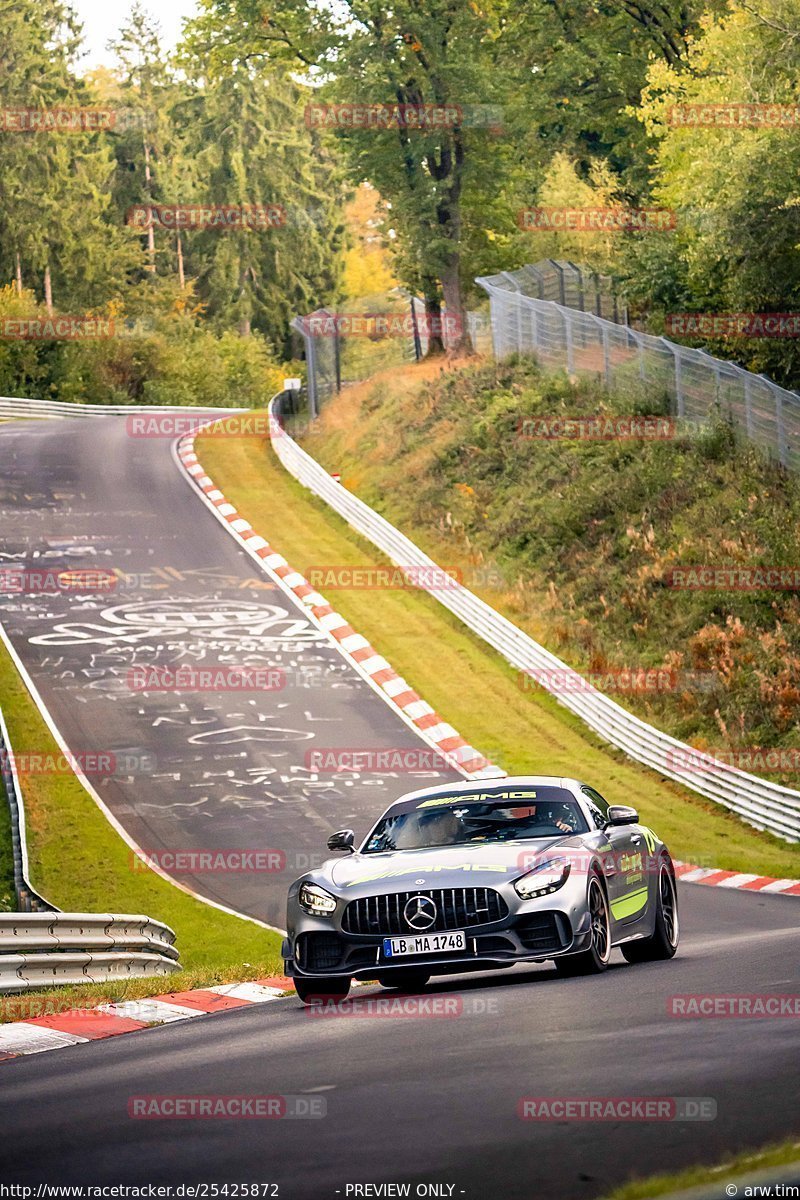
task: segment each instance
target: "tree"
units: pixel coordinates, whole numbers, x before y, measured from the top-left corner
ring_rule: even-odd
[[[647,295],[656,309],[722,312],[797,312],[800,304],[800,188],[796,166],[800,158],[800,130],[796,123],[773,124],[691,125],[675,123],[674,107],[698,104],[784,104],[791,113],[797,106],[797,47],[800,36],[796,6],[788,0],[760,0],[757,12],[746,3],[734,4],[724,16],[705,18],[701,34],[690,49],[687,72],[661,64],[652,64],[640,118],[654,146],[654,198],[678,213],[678,230],[660,247],[647,238],[630,266],[630,289]],[[751,339],[724,340],[709,347],[715,353],[739,358],[751,369],[765,372],[794,387],[800,380],[800,349],[797,339]]]
[[[502,183],[503,155],[487,155],[483,107],[498,103],[502,89],[502,61],[494,51],[498,31],[491,16],[462,0],[433,0],[422,7],[413,0],[403,0],[388,8],[378,0],[345,0],[341,5],[307,6],[300,0],[281,0],[266,13],[258,0],[211,0],[206,13],[196,27],[196,45],[203,45],[206,53],[243,61],[282,59],[307,65],[325,86],[314,97],[316,104],[349,101],[395,105],[401,118],[388,128],[339,128],[334,136],[347,156],[353,183],[368,179],[391,206],[392,223],[398,234],[398,269],[408,286],[423,291],[430,316],[438,316],[442,298],[461,329],[464,325],[464,210],[480,207],[479,197],[491,191],[496,199]],[[404,117],[443,114],[442,123],[411,129]]]

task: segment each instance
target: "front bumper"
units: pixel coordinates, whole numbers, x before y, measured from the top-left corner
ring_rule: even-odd
[[[383,935],[352,935],[324,920],[304,916],[294,936],[284,940],[282,951],[288,977],[317,978],[347,976],[358,979],[374,979],[377,974],[388,975],[396,971],[419,969],[436,975],[509,966],[519,962],[538,962],[583,950],[590,942],[589,920],[581,916],[575,928],[568,912],[557,909],[532,908],[509,914],[503,921],[465,929],[467,947],[465,951],[404,957],[400,959],[388,959],[383,956]]]

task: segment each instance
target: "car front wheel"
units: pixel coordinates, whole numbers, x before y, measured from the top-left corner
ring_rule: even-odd
[[[670,959],[676,954],[679,938],[679,927],[677,893],[674,879],[667,861],[664,857],[659,865],[658,888],[656,900],[656,914],[653,934],[649,937],[633,941],[620,947],[623,955],[629,963],[640,963],[650,961],[661,961]]]
[[[587,902],[591,920],[591,945],[584,951],[558,958],[555,962],[557,972],[563,976],[574,976],[600,973],[607,968],[611,950],[611,938],[609,908],[606,893],[598,874],[593,874],[590,879],[587,897]]]

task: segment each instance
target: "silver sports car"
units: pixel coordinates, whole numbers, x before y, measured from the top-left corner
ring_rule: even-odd
[[[614,945],[632,963],[673,957],[680,937],[674,867],[664,842],[640,822],[635,808],[610,804],[594,788],[571,778],[523,776],[494,781],[465,782],[411,792],[389,807],[355,852],[353,830],[340,830],[328,839],[328,849],[344,853],[294,881],[290,889],[283,957],[300,999],[347,995],[352,979],[378,979],[385,987],[418,990],[433,976],[551,959],[565,976],[604,971]]]

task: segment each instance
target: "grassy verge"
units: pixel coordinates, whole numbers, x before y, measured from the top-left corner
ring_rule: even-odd
[[[607,1195],[603,1200],[649,1200],[703,1185],[719,1185],[721,1197],[723,1185],[730,1180],[756,1172],[796,1164],[800,1159],[800,1141],[792,1140],[754,1152],[744,1152],[716,1167],[697,1166],[677,1173],[654,1176],[647,1179],[633,1180]]]
[[[185,893],[148,869],[131,870],[131,852],[74,775],[28,775],[23,781],[31,881],[42,894],[64,911],[143,913],[168,923],[176,932],[183,972],[167,977],[58,990],[59,998],[68,995],[87,1003],[111,998],[134,997],[214,983],[280,974],[279,936],[253,923],[215,909]],[[39,752],[58,754],[58,749],[6,650],[0,645],[0,701],[15,754]]]
[[[6,803],[1,782],[0,785],[0,912],[7,911],[13,911],[16,907],[16,900],[14,882],[13,857],[11,839],[11,818],[9,809]]]
[[[470,367],[423,379],[406,370],[364,387],[348,389],[328,404],[308,446],[323,465],[340,473],[347,486],[412,536],[436,561],[461,568],[466,581],[506,615],[644,719],[700,749],[725,752],[746,769],[796,788],[800,763],[800,569],[800,478],[787,473],[740,440],[721,417],[701,432],[686,426],[657,437],[546,437],[547,421],[592,413],[623,424],[631,417],[667,417],[665,397],[629,388],[609,397],[590,377],[569,380],[524,361]],[[615,679],[619,672],[650,670],[659,681],[628,690]],[[716,586],[696,585],[687,567],[726,568]],[[782,568],[772,585],[753,579],[753,568]]]
[[[654,824],[679,859],[778,876],[800,874],[800,853],[774,837],[756,832],[717,807],[662,780],[601,743],[551,697],[520,690],[514,670],[426,594],[408,589],[380,591],[330,590],[327,598],[464,737],[510,772],[580,775],[594,783],[609,799],[636,804],[644,821]],[[291,478],[263,439],[200,437],[196,447],[202,463],[231,501],[299,572],[326,565],[363,565],[380,561],[376,551],[325,506]],[[402,376],[410,397],[418,379],[426,380],[443,368],[423,363],[418,373]]]

